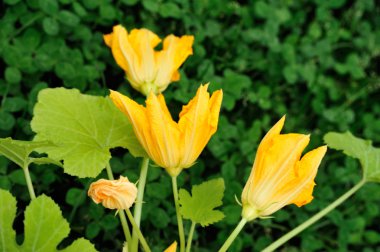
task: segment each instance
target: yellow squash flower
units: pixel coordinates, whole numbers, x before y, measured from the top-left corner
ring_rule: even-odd
[[[146,95],[152,91],[157,94],[165,90],[170,83],[174,81],[178,81],[180,77],[178,70],[189,55],[192,55],[192,45],[194,40],[193,36],[187,35],[180,37],[172,35],[167,36],[163,42],[163,48],[160,52],[153,49],[162,41],[159,37],[148,29],[134,29],[128,34],[127,30],[120,25],[113,27],[113,33],[104,36],[104,41],[111,49],[114,57],[117,63],[125,72],[127,77],[133,88]]]
[[[95,203],[102,203],[103,206],[110,209],[129,209],[135,201],[137,194],[137,188],[135,184],[130,182],[127,177],[120,176],[119,180],[113,180],[101,179],[97,181],[92,183],[88,191],[88,195],[92,198]]]
[[[177,248],[177,242],[176,241],[172,243],[164,252],[176,252]]]
[[[270,215],[286,205],[291,204],[295,204],[299,207],[308,203],[313,199],[312,192],[315,184],[314,181],[319,165],[327,150],[327,146],[322,146],[307,153],[301,158],[301,154],[309,142],[309,135],[298,134],[294,133],[286,134],[279,134],[284,125],[285,115],[272,128],[266,135],[259,145],[251,173],[242,193],[242,206],[243,208],[242,217],[248,220]]]
[[[209,84],[199,87],[196,95],[182,110],[179,116],[179,123],[173,121],[162,94],[156,95],[151,92],[146,101],[146,107],[141,106],[129,98],[115,91],[111,91],[110,97],[118,108],[127,115],[132,125],[137,138],[151,159],[158,165],[164,168],[173,177],[177,176],[182,169],[191,167],[217,129],[220,108],[223,94],[221,90],[214,92],[211,97],[207,90]]]

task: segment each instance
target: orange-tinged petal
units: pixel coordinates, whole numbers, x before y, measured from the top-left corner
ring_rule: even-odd
[[[301,160],[299,161],[297,175],[301,177],[305,178],[307,184],[301,192],[290,202],[295,204],[300,207],[310,202],[313,198],[312,194],[315,183],[314,184],[314,179],[317,173],[318,166],[320,165],[321,161],[325,154],[327,150],[327,146],[322,146],[315,149],[305,154]]]
[[[176,252],[177,248],[177,242],[176,241],[172,243],[164,252]]]
[[[137,187],[125,177],[121,176],[118,180],[111,180],[101,179],[97,181],[92,183],[88,191],[88,195],[92,198],[95,203],[102,203],[103,206],[110,209],[127,209],[131,207],[135,200],[137,195]]]
[[[174,82],[181,80],[180,79],[180,74],[178,70],[176,70],[175,72],[174,70],[173,76],[172,74],[171,81]]]

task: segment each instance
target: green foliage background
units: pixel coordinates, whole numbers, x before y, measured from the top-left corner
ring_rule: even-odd
[[[195,35],[194,52],[181,69],[181,80],[169,86],[164,95],[174,116],[193,95],[200,83],[211,82],[211,90],[223,88],[225,94],[218,132],[212,139],[195,166],[181,175],[179,185],[186,188],[212,177],[224,176],[226,186],[223,210],[227,218],[216,225],[196,230],[193,247],[194,251],[216,251],[239,220],[240,208],[233,197],[240,194],[250,170],[258,143],[265,133],[283,114],[288,114],[284,132],[312,133],[310,148],[322,145],[322,136],[329,131],[343,131],[349,129],[354,135],[373,140],[376,146],[380,141],[380,77],[380,6],[375,0],[249,1],[207,0],[202,1],[110,0],[5,0],[0,3],[0,137],[28,140],[33,137],[30,122],[38,91],[44,88],[61,86],[78,89],[87,94],[106,95],[108,88],[116,89],[143,102],[143,97],[131,89],[102,39],[102,34],[111,32],[112,26],[121,23],[128,29],[146,27],[163,37],[171,33],[178,35],[191,34]],[[282,251],[380,251],[380,186],[375,184],[368,184],[346,203],[284,246]],[[64,174],[60,167],[45,165],[30,167],[37,195],[44,193],[52,197],[60,206],[72,229],[70,237],[62,242],[62,247],[78,237],[88,237],[100,251],[120,251],[123,235],[114,213],[94,204],[85,194],[92,179],[80,179]],[[330,149],[321,166],[317,179],[313,202],[301,209],[291,205],[276,213],[274,219],[263,220],[247,225],[233,245],[230,251],[259,250],[327,205],[357,182],[361,178],[358,162]],[[177,238],[176,220],[172,198],[170,180],[163,170],[151,166],[143,211],[143,231],[155,251],[161,251]],[[0,187],[11,191],[18,199],[20,212],[28,204],[29,199],[22,171],[4,158],[0,156]],[[115,173],[127,175],[133,181],[137,181],[139,162],[122,149],[116,149],[111,163]],[[18,214],[14,225],[19,233],[22,229],[22,216]]]

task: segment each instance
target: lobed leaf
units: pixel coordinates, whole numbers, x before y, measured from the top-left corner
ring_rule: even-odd
[[[26,167],[30,162],[40,163],[54,163],[58,165],[60,164],[53,160],[46,158],[34,158],[28,157],[31,153],[39,148],[51,146],[53,145],[47,141],[28,141],[14,140],[11,138],[0,138],[0,155],[4,156],[12,161],[22,168]]]
[[[132,128],[126,116],[119,111],[108,98],[81,94],[78,90],[74,89],[56,88],[54,89],[45,89],[40,92],[38,97],[38,101],[34,109],[34,116],[31,123],[32,128],[37,134],[36,139],[41,140],[47,140],[52,142],[57,146],[39,149],[42,151],[48,153],[49,157],[58,160],[63,160],[64,171],[69,174],[81,177],[95,177],[99,174],[109,161],[111,157],[110,148],[121,147],[127,148],[134,156],[144,156],[145,153],[135,136]]]
[[[204,227],[219,221],[225,217],[222,211],[213,210],[223,204],[222,200],[224,193],[225,186],[224,185],[224,181],[222,178],[218,178],[201,183],[203,184],[192,186],[192,195],[184,189],[179,189],[179,202],[181,206],[180,209],[182,215],[185,219],[189,219],[194,222],[199,224]]]
[[[363,178],[368,181],[376,182],[380,182],[380,148],[373,147],[371,141],[355,137],[348,131],[344,133],[329,132],[324,136],[324,140],[330,148],[341,150],[347,155],[355,158],[359,159],[360,162],[363,169]]]
[[[0,251],[58,251],[57,248],[58,244],[69,234],[70,230],[69,225],[63,217],[58,205],[49,197],[45,195],[42,195],[33,200],[27,208],[26,207],[24,224],[25,228],[24,241],[22,245],[18,245],[15,240],[15,231],[11,228],[16,214],[16,199],[7,191],[0,189]],[[67,248],[59,251],[82,251],[91,252],[96,250],[90,242],[82,238],[77,240]]]

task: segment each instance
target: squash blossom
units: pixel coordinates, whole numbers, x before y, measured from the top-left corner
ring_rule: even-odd
[[[210,139],[217,129],[220,108],[223,94],[221,90],[214,92],[211,97],[207,90],[208,84],[199,87],[196,95],[187,105],[183,107],[179,117],[178,123],[173,120],[169,112],[162,94],[157,95],[150,93],[146,101],[146,107],[141,106],[129,98],[117,92],[111,90],[110,97],[118,108],[127,115],[132,125],[137,138],[151,159],[158,165],[164,168],[173,177],[178,175],[182,169],[191,167],[194,163]]]
[[[95,182],[91,183],[90,187],[88,191],[88,196],[90,196],[95,203],[102,203],[103,206],[110,209],[129,209],[135,201],[137,194],[137,188],[134,183],[131,183],[126,177],[120,176],[119,180],[113,180],[101,179]]]
[[[178,70],[189,55],[192,55],[192,45],[194,40],[193,36],[187,35],[180,37],[172,35],[167,36],[163,42],[163,48],[160,52],[153,49],[162,41],[159,37],[148,29],[134,29],[128,34],[127,30],[120,25],[113,27],[113,33],[104,36],[104,40],[107,46],[111,48],[114,57],[117,63],[125,72],[126,76],[133,88],[147,96],[152,91],[157,94],[165,90],[170,83],[174,81],[178,81],[180,77]]]
[[[313,199],[312,192],[315,185],[314,181],[319,165],[327,150],[327,146],[322,146],[307,153],[301,158],[301,154],[309,142],[309,135],[298,134],[294,133],[286,134],[279,134],[284,124],[285,116],[278,121],[266,135],[261,142],[258,148],[255,160],[250,175],[242,193],[242,216],[249,221],[259,217],[269,216],[286,205],[291,204],[295,204],[299,207],[309,203]]]

